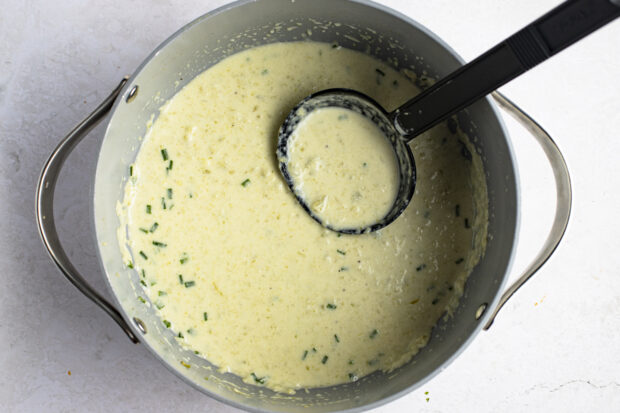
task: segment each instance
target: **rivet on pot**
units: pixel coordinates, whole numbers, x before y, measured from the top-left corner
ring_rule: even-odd
[[[485,312],[486,309],[488,305],[487,303],[484,303],[480,305],[476,311],[475,315],[475,319],[478,320],[480,319]]]
[[[126,98],[126,102],[129,103],[137,96],[138,91],[139,87],[138,85],[134,85],[130,91],[129,92]]]
[[[147,334],[147,330],[145,325],[143,321],[140,319],[136,317],[134,317],[133,320],[138,329],[144,334]]]

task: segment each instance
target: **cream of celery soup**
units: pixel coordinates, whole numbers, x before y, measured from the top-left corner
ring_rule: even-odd
[[[280,175],[275,153],[278,129],[291,108],[307,95],[327,88],[342,87],[360,90],[391,110],[419,92],[410,80],[384,63],[361,53],[312,42],[273,44],[250,49],[227,58],[195,78],[162,107],[159,116],[147,132],[130,174],[119,210],[122,223],[120,239],[149,299],[145,304],[158,308],[163,328],[169,328],[181,343],[225,371],[232,372],[252,384],[287,392],[300,388],[325,386],[354,381],[376,370],[390,371],[404,364],[429,341],[431,330],[441,316],[456,308],[467,277],[484,252],[488,204],[481,160],[468,141],[457,129],[440,125],[412,141],[418,176],[415,196],[407,209],[395,222],[378,232],[359,235],[340,235],[319,225],[303,210]],[[382,141],[369,139],[362,150],[349,154],[344,163],[328,166],[335,173],[346,173],[348,167],[380,174],[381,190],[374,184],[360,190],[363,202],[377,201],[376,209],[384,208],[393,195],[394,172],[389,161],[380,160],[389,153]],[[343,220],[355,212],[352,191],[341,194]],[[315,188],[331,184],[326,174]],[[321,143],[308,141],[307,151]]]
[[[314,110],[302,120],[290,137],[288,156],[288,166],[296,191],[322,223],[336,229],[366,227],[380,221],[390,211],[398,192],[399,178],[398,162],[390,141],[370,119],[354,111],[342,108],[331,107]]]

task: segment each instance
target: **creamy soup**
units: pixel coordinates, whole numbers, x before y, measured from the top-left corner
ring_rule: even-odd
[[[162,107],[159,116],[148,130],[131,171],[119,212],[124,225],[119,232],[130,265],[137,271],[149,300],[144,303],[158,308],[163,328],[171,329],[179,342],[219,367],[253,384],[287,392],[354,381],[376,370],[390,371],[404,364],[429,341],[431,330],[441,316],[455,309],[469,273],[482,255],[486,238],[487,200],[481,160],[464,135],[452,125],[440,125],[411,142],[419,174],[413,202],[397,220],[379,232],[357,235],[340,235],[321,226],[303,210],[281,177],[275,153],[278,128],[291,109],[305,96],[326,88],[347,87],[368,94],[390,111],[419,92],[410,79],[385,64],[362,53],[311,42],[273,44],[250,49],[227,58],[195,78]],[[336,174],[365,161],[372,171],[387,151],[378,140],[352,156],[353,164],[329,165]],[[393,195],[376,194],[374,185],[362,191],[365,198],[386,202]],[[380,179],[390,186],[393,172],[388,166]]]
[[[391,209],[398,191],[399,177],[398,163],[391,143],[377,125],[364,116],[349,109],[331,107],[314,110],[303,118],[290,137],[287,163],[296,193],[302,198],[314,214],[325,225],[337,229],[354,229],[367,227],[383,219]]]

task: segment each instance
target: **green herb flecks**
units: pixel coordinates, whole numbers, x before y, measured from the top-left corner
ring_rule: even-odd
[[[349,268],[345,266],[343,266],[339,268],[338,272],[341,272],[348,271]]]
[[[146,207],[146,212],[147,214],[151,214],[152,209],[151,205],[147,204]]]
[[[145,281],[144,280],[140,280],[140,283],[145,287],[147,287],[147,285]]]
[[[241,186],[246,187],[251,183],[251,180],[248,178],[244,180],[241,184]]]
[[[255,382],[259,384],[264,384],[266,379],[266,377],[259,377],[253,372],[252,371],[251,375]]]
[[[161,149],[161,154],[164,161],[168,161],[169,159],[169,158],[168,154],[167,149],[163,148],[165,149]]]
[[[168,166],[166,168],[166,173],[167,173],[173,169],[173,160],[170,160]]]
[[[370,340],[371,339],[374,339],[378,334],[379,333],[377,329],[374,329],[369,335]]]
[[[143,269],[142,268],[141,273],[142,278],[145,278],[146,277],[145,270]]]
[[[463,262],[464,260],[464,258],[462,257],[460,258],[458,258],[455,262],[455,264],[459,264]]]
[[[203,312],[203,317],[204,321],[208,321],[208,314],[207,312]]]
[[[456,204],[455,207],[455,216],[458,217],[460,216],[460,204]]]
[[[152,243],[153,245],[158,247],[162,247],[162,248],[167,246],[167,244],[165,244],[165,243],[153,240]]]
[[[129,168],[129,174],[131,178],[133,175],[133,165],[130,165]]]
[[[148,234],[149,232],[148,230],[140,227],[139,230],[144,233]]]
[[[185,253],[183,253],[179,261],[181,264],[185,264],[189,259],[188,255]]]
[[[269,71],[268,69],[264,69],[261,71],[261,75],[266,75],[270,72]]]
[[[392,85],[396,90],[399,86],[399,84],[397,80],[394,80],[392,83]]]
[[[183,279],[183,275],[181,274],[178,275],[178,276],[180,284],[183,284],[184,283]]]
[[[158,296],[164,296],[168,294],[164,291],[160,290],[158,292]]]
[[[376,73],[376,78],[375,76],[376,83],[377,85],[381,85],[384,77],[385,77],[385,73],[381,70],[378,68],[375,69]]]
[[[134,267],[133,262],[129,261],[127,264],[127,267],[131,269],[135,268]]]
[[[334,338],[336,342],[336,343],[340,343],[340,340],[337,334],[334,334]]]
[[[167,208],[166,201],[165,203],[165,199],[163,196],[161,199],[161,203],[162,209],[166,210]]]
[[[161,301],[157,301],[156,300],[155,305],[158,310],[160,310],[165,307],[165,303],[164,305]]]
[[[142,251],[139,251],[139,254],[144,258],[142,259],[148,260],[148,256]]]
[[[336,250],[339,254],[344,255],[346,255],[346,252],[342,250],[338,249]]]
[[[156,222],[155,221],[151,227],[150,226],[149,232],[153,233],[158,227],[160,225]]]
[[[353,373],[349,373],[348,376],[350,381],[353,382],[357,381],[358,379],[358,377]]]
[[[468,218],[465,218],[464,221],[464,227],[467,229],[471,228]]]
[[[179,337],[177,338],[184,338],[184,336],[180,331],[177,336]]]
[[[167,195],[168,199],[172,199],[173,193],[173,189],[171,188],[167,188]]]
[[[146,304],[146,301],[143,297],[139,296],[138,295],[137,299],[144,304]]]
[[[426,264],[423,263],[416,267],[416,271],[419,272],[425,269],[426,268]]]
[[[431,303],[432,305],[436,305],[439,301],[439,300],[438,298],[434,298]]]
[[[330,303],[329,302],[326,306],[327,309],[333,310],[337,308],[337,305]]]
[[[301,358],[301,360],[305,360],[308,354],[308,350],[305,350]]]
[[[164,325],[165,325],[166,328],[170,328],[171,327],[171,323],[167,320],[163,319],[165,320],[162,320]]]
[[[195,286],[195,281],[187,281],[183,283],[186,288],[189,288]]]
[[[328,360],[328,356],[326,355],[324,355],[321,361],[322,364],[326,364],[326,363]]]

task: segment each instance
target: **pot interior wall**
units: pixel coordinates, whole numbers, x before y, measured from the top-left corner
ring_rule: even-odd
[[[411,69],[417,74],[439,78],[461,65],[458,57],[426,29],[403,16],[377,5],[339,0],[260,0],[255,2],[245,1],[226,6],[189,24],[156,50],[136,72],[115,107],[99,156],[94,191],[94,217],[101,261],[114,296],[128,320],[141,319],[147,332],[141,339],[164,363],[195,386],[216,398],[247,409],[285,411],[333,411],[369,407],[391,399],[419,385],[444,367],[480,329],[489,314],[476,321],[474,314],[482,303],[495,305],[512,257],[517,223],[517,189],[514,162],[506,134],[488,101],[478,102],[459,117],[461,127],[469,133],[483,160],[489,195],[489,238],[486,255],[468,280],[464,296],[454,317],[441,321],[434,331],[430,343],[406,365],[390,374],[376,373],[354,383],[284,395],[246,384],[232,374],[222,373],[205,361],[179,346],[171,331],[165,328],[156,314],[153,306],[142,304],[136,296],[146,297],[135,271],[125,268],[116,236],[119,225],[116,209],[117,200],[121,199],[129,165],[134,160],[149,120],[157,116],[159,107],[198,74],[227,56],[247,48],[271,42],[309,40],[336,43],[347,48],[363,51],[390,63],[398,69]],[[128,104],[126,99],[129,89],[135,85],[139,86],[137,97]],[[192,367],[186,368],[181,361]]]

